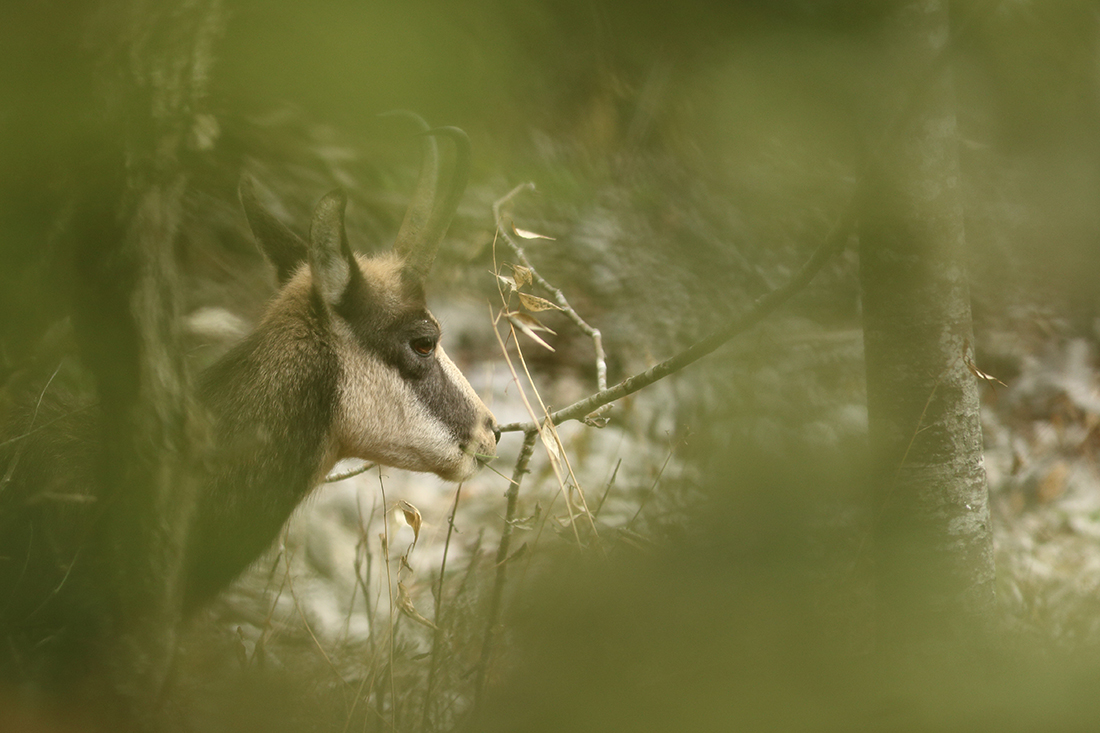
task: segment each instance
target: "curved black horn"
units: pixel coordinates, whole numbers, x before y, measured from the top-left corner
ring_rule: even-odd
[[[422,137],[422,163],[415,190],[395,242],[395,251],[407,260],[417,248],[431,217],[439,183],[440,163],[438,144],[434,137],[426,134],[430,128],[427,122],[417,114],[404,110],[383,113],[379,116],[407,118],[415,124]]]
[[[430,215],[426,223],[406,250],[399,248],[397,252],[406,258],[406,268],[421,278],[426,277],[434,261],[437,251],[457,210],[459,202],[465,190],[469,174],[471,151],[470,141],[465,132],[455,127],[441,127],[421,132],[425,139],[432,140],[437,134],[451,138],[455,146],[455,157],[449,181],[445,188],[434,192]],[[415,199],[409,213],[414,205],[423,205]],[[422,193],[418,182],[417,197]]]

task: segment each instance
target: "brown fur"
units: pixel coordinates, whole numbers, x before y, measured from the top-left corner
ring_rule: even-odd
[[[281,288],[256,329],[200,376],[198,398],[210,428],[196,471],[198,493],[184,551],[183,599],[187,610],[195,610],[215,595],[268,548],[291,513],[341,458],[360,458],[456,480],[468,479],[494,451],[498,434],[494,418],[438,344],[441,329],[424,304],[423,279],[450,215],[421,200],[417,205],[432,214],[424,232],[403,233],[404,251],[370,258],[353,255],[343,227],[344,194],[332,191],[317,204],[308,244],[266,211],[245,181],[240,194],[253,231],[277,272]],[[11,410],[0,416],[0,584],[0,673],[23,675],[31,658],[52,656],[54,667],[69,672],[64,659],[86,639],[105,636],[93,626],[111,618],[100,587],[119,582],[109,564],[111,553],[96,545],[97,528],[114,507],[109,490],[100,485],[97,467],[104,459],[99,409],[73,406],[49,396],[32,410]],[[458,201],[453,190],[444,199],[450,207]]]

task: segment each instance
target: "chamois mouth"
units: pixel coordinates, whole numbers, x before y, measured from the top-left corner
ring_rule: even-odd
[[[479,467],[483,466],[496,459],[497,457],[495,452],[490,454],[480,453],[470,448],[469,445],[464,443],[459,446],[460,450],[465,454],[473,458],[478,466]]]
[[[473,469],[470,474],[478,472],[484,467],[488,466],[490,463],[498,457],[494,449],[492,452],[481,452],[475,448],[469,443],[462,443],[459,447],[463,454],[473,459]],[[484,450],[486,446],[477,446]]]
[[[467,449],[465,444],[458,446],[461,452],[444,467],[437,467],[431,471],[446,481],[455,482],[460,482],[468,480],[477,474],[484,464],[481,459]]]

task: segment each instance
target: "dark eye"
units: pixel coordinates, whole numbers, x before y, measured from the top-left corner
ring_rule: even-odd
[[[410,347],[418,356],[427,357],[433,354],[437,344],[437,339],[434,337],[420,337],[412,339],[409,343]]]

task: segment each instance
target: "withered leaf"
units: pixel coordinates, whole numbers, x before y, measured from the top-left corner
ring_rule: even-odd
[[[500,282],[504,283],[507,288],[506,292],[510,293],[518,290],[517,282],[511,277],[497,273],[494,273],[496,277]]]
[[[414,621],[422,624],[434,630],[438,629],[433,623],[418,612],[410,597],[408,590],[403,583],[398,582],[398,597],[397,604],[399,611]]]
[[[514,280],[517,287],[522,287],[531,284],[532,280],[532,274],[530,268],[522,265],[509,265],[513,271]]]
[[[541,504],[537,502],[533,514],[527,517],[514,519],[509,523],[516,529],[523,530],[533,530],[537,524],[541,514]]]
[[[511,311],[506,314],[510,320],[522,323],[529,328],[536,331],[543,331],[557,335],[553,330],[545,326],[534,317],[526,313],[514,311]]]
[[[526,552],[528,548],[527,544],[525,541],[519,548],[512,553],[500,563],[501,565],[509,563],[522,557]]]
[[[528,310],[534,312],[538,312],[548,310],[562,310],[562,308],[549,300],[522,292],[518,292],[519,298],[522,306]]]
[[[521,238],[530,240],[535,239],[555,240],[554,238],[549,236],[540,234],[519,228],[515,226],[514,222],[512,222],[512,228],[514,233]]]
[[[991,387],[996,383],[1007,388],[1007,384],[995,377],[984,372],[977,368],[973,361],[968,359],[966,362],[968,369],[977,379],[990,383]]]
[[[609,423],[610,419],[609,417],[590,414],[590,415],[583,417],[583,423],[589,427],[600,428],[606,427]]]
[[[539,431],[540,437],[547,451],[548,457],[558,473],[561,473],[562,463],[562,457],[557,438],[555,428],[549,416],[548,416],[540,427]]]
[[[422,518],[421,514],[417,508],[406,501],[403,500],[399,502],[399,506],[404,516],[405,521],[414,530],[414,543],[418,540],[420,530],[422,523]]]
[[[995,389],[995,384],[1007,387],[1005,383],[995,377],[980,370],[976,365],[973,359],[969,348],[970,344],[969,339],[965,339],[963,347],[963,360],[967,368],[974,377],[990,384],[991,388]]]
[[[556,335],[554,331],[544,326],[535,318],[529,314],[516,311],[510,311],[505,314],[509,321],[527,336],[545,348],[553,352],[556,350],[534,332],[536,331],[543,331]]]

